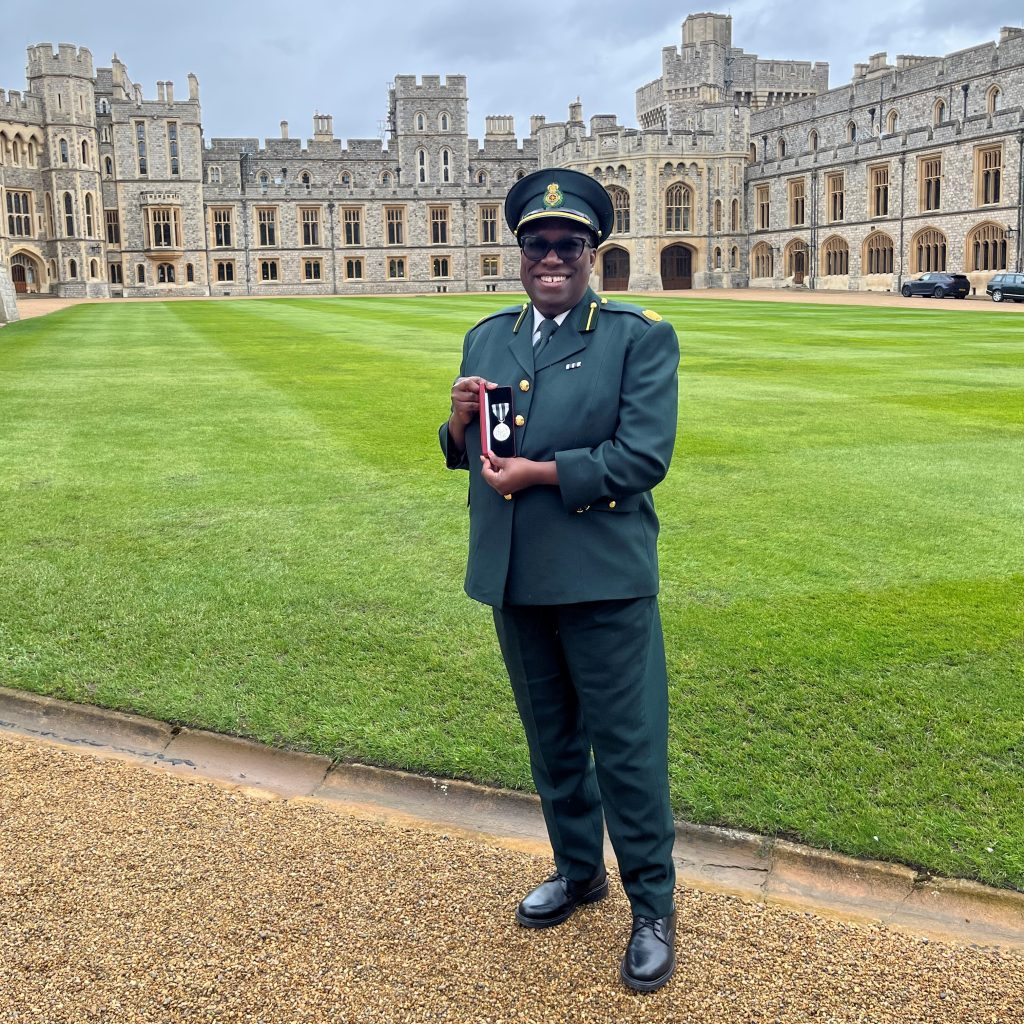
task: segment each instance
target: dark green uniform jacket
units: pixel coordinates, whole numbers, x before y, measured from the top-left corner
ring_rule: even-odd
[[[447,424],[441,425],[440,440],[449,467],[470,470],[470,543],[465,589],[472,598],[490,605],[548,605],[649,596],[658,593],[657,538],[659,525],[650,491],[667,473],[676,435],[678,342],[671,325],[641,308],[605,300],[589,290],[533,361],[533,310],[529,304],[503,310],[479,322],[465,337],[460,376],[476,375],[514,389],[516,452],[530,460],[556,460],[560,485],[529,487],[507,500],[483,481],[480,471],[480,440],[477,420],[466,429],[466,452],[449,451]]]

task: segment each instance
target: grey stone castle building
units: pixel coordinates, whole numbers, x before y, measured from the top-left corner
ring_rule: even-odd
[[[758,286],[896,290],[905,277],[930,269],[964,270],[981,287],[997,269],[1020,269],[1024,154],[1024,28],[1003,28],[999,40],[942,57],[872,56],[847,85],[830,90],[828,64],[761,59],[732,45],[730,16],[698,13],[683,21],[682,46],[663,49],[661,77],[637,90],[635,128],[602,114],[585,123],[578,100],[562,123],[535,116],[522,143],[509,116],[487,116],[484,140],[468,138],[466,78],[397,76],[388,91],[387,139],[335,139],[330,115],[315,114],[312,139],[292,139],[284,121],[278,139],[203,139],[198,80],[190,74],[186,97],[176,98],[171,82],[157,82],[155,98],[147,98],[115,55],[110,67],[95,69],[88,50],[43,44],[28,49],[27,91],[0,92],[0,303],[9,308],[11,290],[75,297],[518,290],[518,256],[501,214],[504,194],[515,179],[543,164],[580,169],[605,184],[616,209],[616,234],[600,248],[594,283],[604,290]]]

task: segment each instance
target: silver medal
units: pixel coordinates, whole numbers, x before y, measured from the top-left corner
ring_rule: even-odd
[[[491,413],[500,421],[492,428],[492,435],[497,441],[502,442],[507,440],[511,433],[510,429],[504,421],[509,412],[510,407],[509,403],[496,403],[491,406]]]

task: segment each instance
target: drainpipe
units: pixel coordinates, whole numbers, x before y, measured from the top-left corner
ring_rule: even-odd
[[[818,261],[818,171],[815,167],[811,172],[811,210],[810,243],[808,286],[810,290],[815,290],[815,280]]]
[[[899,268],[897,276],[896,289],[898,292],[902,285],[904,273],[904,226],[905,204],[905,169],[906,157],[905,153],[901,153],[900,158],[901,184],[900,182],[900,229],[899,234],[900,238],[899,247]]]
[[[712,190],[712,172],[707,162],[705,162],[705,173],[707,177],[707,203],[706,207],[707,231],[706,274],[706,282],[705,287],[709,287],[712,280],[712,269],[713,265],[712,256],[713,207]]]
[[[1017,212],[1017,236],[1015,270],[1019,274],[1022,270],[1022,240],[1021,235],[1024,228],[1024,131],[1020,131],[1017,138],[1019,148],[1018,167],[1018,189]]]
[[[330,229],[331,269],[332,287],[332,294],[338,295],[337,274],[337,258],[335,234],[335,215],[336,207],[334,201],[329,201],[327,206]]]

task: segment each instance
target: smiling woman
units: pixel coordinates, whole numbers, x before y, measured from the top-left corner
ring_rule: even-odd
[[[603,899],[609,892],[602,845],[605,819],[633,914],[633,931],[619,970],[627,987],[652,992],[666,984],[674,971],[673,824],[669,798],[667,756],[668,703],[664,648],[658,608],[657,521],[651,491],[667,473],[675,438],[678,346],[673,328],[652,312],[602,301],[588,288],[598,240],[607,239],[613,224],[613,202],[598,181],[577,172],[549,167],[523,178],[508,193],[504,214],[521,247],[520,278],[531,302],[487,318],[466,336],[460,375],[452,389],[452,414],[439,432],[448,467],[470,472],[470,551],[466,582],[468,595],[491,606],[498,638],[530,750],[533,779],[544,807],[557,872],[523,898],[515,914],[519,925],[539,929],[563,923],[580,905]],[[515,454],[499,458],[486,443],[488,432],[468,429],[488,408],[482,396],[502,385],[516,400]]]

